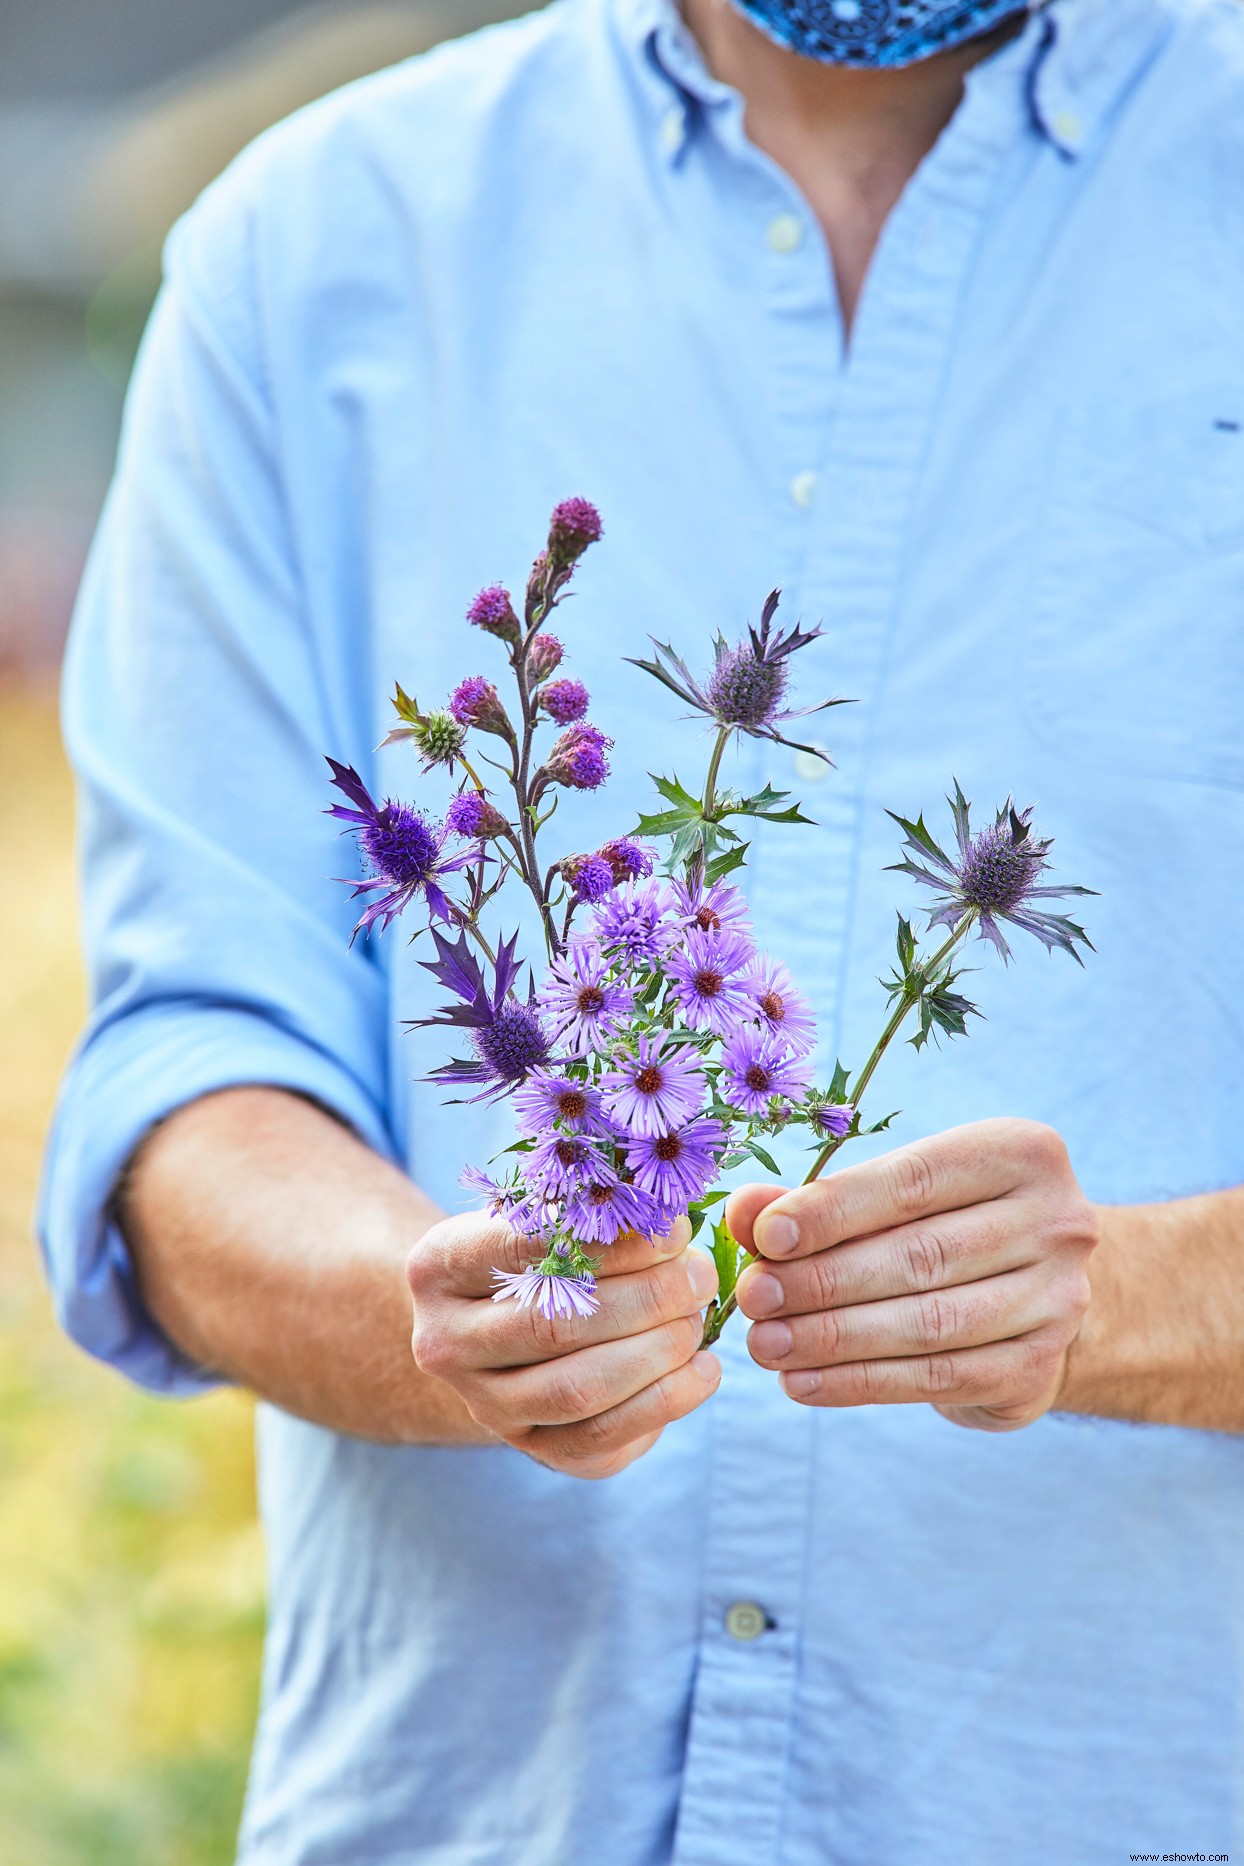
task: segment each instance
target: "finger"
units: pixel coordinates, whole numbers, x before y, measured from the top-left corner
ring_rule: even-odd
[[[994,1406],[1012,1404],[1039,1390],[1054,1377],[1064,1344],[1050,1331],[1038,1331],[1009,1342],[900,1359],[866,1360],[813,1370],[783,1372],[779,1381],[787,1396],[802,1404],[829,1407],[926,1402],[945,1404]]]
[[[789,1189],[776,1185],[753,1183],[741,1187],[732,1192],[725,1205],[724,1216],[730,1234],[743,1248],[754,1252],[754,1228],[761,1211],[787,1195]]]
[[[598,1282],[599,1307],[593,1315],[548,1318],[534,1305],[522,1308],[517,1302],[441,1301],[429,1318],[429,1334],[434,1328],[441,1339],[428,1358],[422,1342],[416,1347],[417,1358],[426,1371],[442,1372],[452,1366],[496,1370],[545,1362],[589,1346],[644,1333],[671,1320],[700,1315],[718,1287],[717,1267],[705,1252],[693,1248],[672,1259],[659,1259],[628,1275],[614,1276]],[[434,1365],[439,1351],[445,1369]]]
[[[515,1427],[570,1425],[612,1410],[688,1363],[696,1352],[702,1333],[698,1317],[674,1320],[644,1333],[582,1349],[539,1365],[482,1374],[470,1391],[470,1402],[477,1417],[505,1433]]]
[[[597,1460],[610,1457],[695,1410],[715,1391],[721,1379],[721,1364],[710,1351],[698,1351],[690,1361],[614,1407],[574,1424],[539,1428],[509,1442],[545,1461],[556,1461],[560,1469],[582,1464],[589,1475]]]
[[[1033,1124],[997,1121],[952,1130],[867,1162],[844,1168],[827,1180],[793,1190],[761,1211],[754,1228],[754,1241],[761,1255],[778,1259],[804,1255],[927,1216],[1007,1195],[1026,1178],[1026,1167],[1006,1138],[1009,1131]]]
[[[748,1335],[749,1350],[760,1365],[785,1370],[821,1368],[859,1361],[905,1358],[1009,1340],[1051,1323],[1066,1313],[1066,1303],[1057,1281],[1035,1269],[1027,1269],[940,1291],[755,1323]]]
[[[1010,1197],[913,1222],[806,1257],[748,1265],[737,1285],[739,1308],[751,1319],[816,1312],[967,1283],[1036,1261],[1040,1249],[1040,1214],[1033,1202]]]
[[[408,1283],[416,1296],[450,1292],[456,1296],[481,1298],[492,1294],[495,1269],[515,1274],[543,1255],[545,1246],[503,1222],[476,1213],[445,1219],[429,1229],[411,1251],[407,1266]],[[680,1216],[666,1233],[655,1233],[651,1239],[632,1234],[601,1250],[600,1276],[622,1273],[682,1252],[690,1239],[689,1220]]]

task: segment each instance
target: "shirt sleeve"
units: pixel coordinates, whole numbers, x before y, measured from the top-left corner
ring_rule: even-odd
[[[84,580],[66,662],[64,732],[79,784],[83,921],[92,1015],[64,1082],[47,1150],[37,1223],[58,1315],[72,1338],[146,1387],[192,1393],[212,1378],[187,1362],[144,1312],[128,1250],[110,1210],[120,1171],[150,1126],[187,1101],[224,1086],[261,1082],[305,1093],[337,1112],[377,1150],[395,1156],[387,1109],[388,1013],[383,973],[366,941],[350,947],[349,891],[331,878],[357,872],[355,851],[326,814],[326,751],[367,768],[368,727],[358,653],[303,589],[283,492],[279,439],[257,313],[254,213],[236,183],[225,180],[173,234],[166,259],[165,284],[144,343],[127,408],[117,471]]]

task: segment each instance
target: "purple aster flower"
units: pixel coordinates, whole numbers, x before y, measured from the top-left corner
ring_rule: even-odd
[[[561,664],[564,652],[561,642],[552,635],[541,633],[532,640],[527,652],[527,670],[533,686],[543,681]]]
[[[781,591],[773,591],[765,603],[759,629],[749,628],[748,638],[732,647],[719,632],[715,640],[715,665],[705,684],[701,685],[669,644],[653,641],[655,657],[652,661],[635,660],[631,663],[654,676],[689,705],[712,718],[719,727],[782,743],[829,761],[820,747],[800,744],[783,736],[777,726],[844,702],[832,700],[804,709],[782,709],[789,676],[788,657],[820,637],[820,627],[805,632],[797,627],[786,635],[772,629]]]
[[[766,1115],[773,1097],[798,1097],[806,1089],[810,1074],[810,1066],[805,1058],[789,1056],[783,1043],[769,1035],[763,1028],[749,1026],[733,1032],[722,1048],[723,1071],[718,1085],[723,1097],[746,1114],[755,1117]]]
[[[573,1055],[600,1052],[633,1012],[633,994],[610,977],[608,964],[596,944],[582,939],[574,942],[563,956],[551,964],[540,993],[540,1005],[553,1021],[556,1039],[565,1043]]]
[[[667,1032],[659,1031],[650,1036],[638,1036],[635,1055],[619,1056],[616,1068],[600,1080],[605,1111],[618,1126],[636,1135],[654,1135],[676,1127],[701,1110],[707,1085],[695,1051],[673,1046]]]
[[[459,1183],[467,1190],[487,1198],[490,1215],[504,1219],[516,1230],[531,1236],[545,1235],[557,1219],[556,1206],[539,1193],[527,1188],[518,1176],[506,1181],[496,1181],[478,1168],[469,1165],[460,1175]]]
[[[1053,841],[1031,835],[1032,808],[1017,812],[1010,798],[997,813],[994,823],[973,838],[969,818],[970,806],[956,780],[951,806],[959,858],[957,864],[940,848],[920,818],[914,823],[887,811],[905,832],[906,859],[891,868],[908,874],[940,893],[928,924],[955,927],[967,914],[975,917],[980,937],[991,941],[1006,962],[1011,954],[998,923],[1003,920],[1033,934],[1049,950],[1062,949],[1082,964],[1076,943],[1093,948],[1083,928],[1066,916],[1033,908],[1035,900],[1094,895],[1094,890],[1076,886],[1055,887],[1040,885]]]
[[[526,1157],[526,1174],[546,1197],[561,1201],[590,1184],[608,1165],[583,1134],[554,1133],[544,1136]]]
[[[539,1265],[531,1265],[524,1271],[515,1273],[494,1269],[492,1276],[497,1287],[491,1300],[497,1302],[513,1299],[523,1308],[535,1307],[550,1321],[556,1318],[589,1317],[599,1308],[595,1279],[589,1272],[571,1273],[550,1271]]]
[[[672,884],[672,913],[684,927],[705,932],[717,932],[725,928],[741,935],[752,934],[748,905],[740,890],[721,880],[705,888],[702,882],[692,887],[683,882],[677,881]]]
[[[612,866],[602,856],[581,854],[565,858],[559,865],[561,875],[571,885],[575,900],[592,903],[597,902],[612,891],[615,885]]]
[[[615,885],[620,885],[629,880],[651,877],[654,864],[654,850],[628,837],[621,837],[606,843],[599,852],[600,857],[610,865]]]
[[[611,1137],[612,1129],[603,1112],[600,1093],[596,1088],[568,1074],[546,1071],[534,1072],[514,1093],[512,1104],[520,1132],[533,1137],[542,1133],[556,1121],[573,1131],[603,1137]]]
[[[670,903],[669,891],[661,881],[651,880],[626,885],[598,908],[593,917],[593,931],[600,944],[630,964],[656,961],[667,949],[676,934],[664,919]]]
[[[352,807],[334,803],[327,813],[353,826],[362,858],[374,878],[353,885],[352,899],[381,890],[379,897],[367,906],[353,931],[368,931],[378,921],[382,930],[421,893],[431,919],[452,921],[458,913],[441,886],[442,880],[481,858],[478,845],[446,854],[447,830],[407,805],[389,799],[378,806],[355,770],[329,758],[333,784],[345,795]]]
[[[508,591],[500,585],[492,585],[479,592],[468,608],[466,619],[472,624],[500,639],[516,644],[521,638],[521,628]]]
[[[562,679],[551,683],[541,691],[540,702],[544,709],[558,725],[565,727],[583,719],[590,705],[590,697],[585,686],[576,679]]]
[[[761,954],[745,972],[742,983],[768,1032],[792,1051],[805,1054],[815,1048],[817,1037],[816,1026],[809,1001],[795,986],[786,967],[768,954]]]
[[[824,1138],[843,1138],[849,1133],[856,1111],[852,1104],[836,1104],[823,1096],[815,1095],[809,1097],[806,1104],[810,1125],[815,1133]]]
[[[623,1181],[610,1171],[605,1171],[589,1185],[571,1196],[564,1208],[563,1223],[581,1241],[609,1245],[622,1236],[635,1232],[647,1234],[660,1227],[664,1216],[656,1200],[632,1184]]]
[[[609,768],[607,753],[613,742],[597,729],[587,724],[580,723],[571,727],[556,740],[544,768],[548,780],[577,790],[592,790],[600,787],[608,778]]]
[[[705,1192],[716,1176],[716,1152],[724,1145],[725,1131],[721,1123],[709,1117],[697,1117],[678,1129],[640,1137],[628,1144],[627,1161],[638,1186],[656,1198],[666,1213],[681,1212]]]
[[[686,1024],[694,1030],[707,1029],[724,1036],[730,1034],[752,1015],[752,1007],[742,976],[753,956],[749,940],[725,927],[719,932],[690,931],[682,947],[668,957],[665,967],[672,999]]]
[[[474,1057],[456,1059],[430,1072],[428,1079],[450,1086],[484,1084],[481,1093],[470,1098],[476,1101],[502,1096],[535,1070],[545,1068],[549,1059],[549,1039],[532,1005],[513,997],[511,988],[521,968],[514,955],[518,934],[498,945],[491,990],[464,932],[452,943],[431,927],[438,958],[419,962],[459,1001],[442,1008],[432,1016],[408,1021],[411,1027],[452,1027],[469,1031]]]
[[[480,676],[474,676],[461,681],[449,700],[449,709],[453,716],[461,725],[496,734],[513,742],[513,732],[510,722],[493,683]]]
[[[589,501],[581,497],[573,497],[562,501],[555,507],[551,517],[548,545],[548,555],[553,564],[569,564],[578,559],[590,545],[600,540],[603,530],[599,512]]]
[[[461,793],[452,800],[446,813],[446,828],[456,835],[472,839],[489,839],[505,833],[509,826],[505,817],[483,793],[468,790]]]

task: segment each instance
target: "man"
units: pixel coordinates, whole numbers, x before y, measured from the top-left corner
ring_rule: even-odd
[[[42,1222],[65,1325],[135,1379],[173,1393],[230,1377],[260,1393],[260,1486],[271,1555],[269,1657],[241,1855],[247,1866],[421,1861],[504,1866],[1115,1862],[1133,1851],[1240,1845],[1241,1216],[1243,1033],[1228,953],[1241,851],[1244,535],[1243,25],[1233,0],[1058,0],[1046,10],[838,0],[576,0],[344,91],[261,140],[180,227],[134,389],[117,482],[87,580],[67,681],[68,736],[81,773],[96,1014],[57,1115]],[[441,1107],[420,1040],[394,1036],[431,989],[398,938],[356,943],[324,802],[324,752],[411,793],[417,773],[379,740],[390,681],[438,698],[490,647],[456,622],[478,585],[522,575],[554,499],[587,492],[607,523],[560,633],[616,747],[614,784],[576,818],[576,847],[626,828],[647,767],[690,769],[698,740],[620,660],[654,629],[694,658],[716,626],[738,633],[772,585],[825,635],[801,657],[806,697],[837,693],[828,776],[744,749],[738,769],[807,791],[819,829],[764,839],[748,883],[758,931],[815,995],[825,1046],[857,1067],[877,1030],[895,906],[915,910],[883,806],[932,814],[953,774],[981,808],[1038,798],[1062,877],[1096,887],[1087,970],[1027,952],[1008,977],[986,957],[973,989],[989,1020],[945,1052],[886,1061],[897,1148],[802,1192],[738,1191],[731,1217],[758,1253],[720,1359],[696,1352],[711,1277],[683,1230],[610,1253],[597,1317],[553,1327],[487,1299],[491,1266],[526,1261],[520,1239],[461,1211],[457,1172],[507,1143],[507,1112]]]

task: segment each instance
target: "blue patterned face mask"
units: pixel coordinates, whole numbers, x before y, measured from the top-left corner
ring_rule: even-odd
[[[832,64],[877,68],[902,66],[963,43],[1026,11],[1031,0],[733,0],[733,4],[773,39],[796,52]]]

